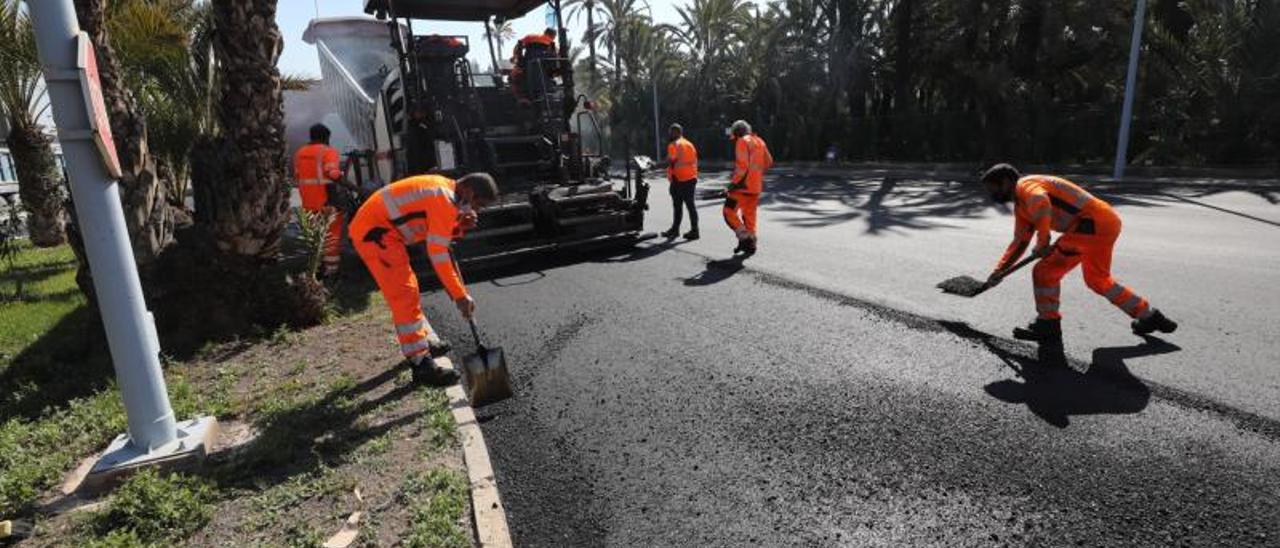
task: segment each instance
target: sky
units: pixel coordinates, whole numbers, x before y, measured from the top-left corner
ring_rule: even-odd
[[[314,18],[318,10],[321,17],[362,16],[364,0],[279,0],[277,22],[283,34],[285,45],[279,64],[282,73],[303,76],[318,77],[320,73],[317,55],[313,46],[306,44],[301,38],[310,20]],[[468,35],[473,46],[469,57],[479,62],[482,67],[489,66],[488,52],[486,48],[482,23],[435,22],[426,27],[415,25],[415,32],[419,34],[434,33],[450,35]],[[536,9],[524,17],[513,21],[512,25],[516,38],[533,33],[540,33],[546,26],[545,9]],[[649,0],[651,13],[656,22],[675,23],[680,20],[676,7],[685,5],[689,0]],[[580,39],[585,26],[585,21],[566,21],[570,34],[576,43]],[[500,58],[510,57],[511,51],[499,53]],[[756,0],[763,5],[765,0]]]

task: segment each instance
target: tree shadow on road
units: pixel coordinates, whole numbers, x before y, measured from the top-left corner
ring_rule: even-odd
[[[1059,428],[1069,427],[1071,416],[1103,414],[1133,414],[1145,409],[1151,398],[1151,389],[1130,371],[1125,361],[1132,358],[1177,352],[1182,348],[1156,337],[1146,336],[1143,343],[1135,345],[1094,349],[1091,363],[1086,364],[1073,360],[1070,368],[1052,364],[1052,360],[1026,345],[1002,339],[974,329],[961,322],[939,322],[947,331],[980,344],[1023,380],[1006,379],[986,385],[983,389],[991,396],[1006,403],[1026,405],[1032,413],[1047,423]]]
[[[744,269],[745,255],[737,255],[728,259],[708,261],[705,270],[689,278],[683,279],[684,286],[692,287],[709,286],[723,281],[733,276]]]
[[[935,182],[892,176],[868,177],[855,173],[848,177],[837,177],[796,174],[782,174],[768,181],[768,191],[762,195],[761,205],[775,211],[796,214],[782,220],[787,224],[803,228],[817,228],[841,224],[859,219],[866,219],[865,233],[873,235],[888,231],[915,230],[953,227],[955,221],[977,217],[993,205],[980,186],[957,181]]]

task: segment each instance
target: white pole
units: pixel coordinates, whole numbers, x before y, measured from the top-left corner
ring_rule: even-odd
[[[80,33],[72,0],[42,0],[26,2],[36,30],[36,40],[65,162],[76,213],[88,258],[117,379],[127,412],[129,441],[140,452],[146,453],[177,440],[177,431],[159,361],[159,349],[150,315],[146,308],[125,223],[116,181],[111,178],[90,133],[91,121],[77,66],[77,43]]]
[[[652,87],[653,111],[655,138],[655,162],[663,157],[661,150],[661,138],[659,118],[659,110],[657,86],[657,78],[655,73],[652,79],[653,80]]]
[[[1117,180],[1123,179],[1126,164],[1130,130],[1137,75],[1142,33],[1145,16],[1146,0],[1137,0],[1131,45],[1124,100],[1121,119],[1113,174],[1113,178]]]

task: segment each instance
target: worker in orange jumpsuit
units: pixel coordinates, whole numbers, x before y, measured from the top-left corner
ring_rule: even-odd
[[[472,173],[455,181],[439,175],[412,176],[395,182],[375,192],[360,208],[352,220],[349,232],[356,250],[373,276],[389,307],[402,353],[411,364],[415,381],[441,385],[452,384],[457,378],[453,372],[435,366],[429,358],[445,355],[451,347],[434,332],[421,310],[418,280],[410,264],[408,246],[425,242],[428,259],[443,287],[464,317],[469,319],[475,310],[475,303],[464,285],[451,257],[450,244],[477,223],[477,211],[496,200],[498,192],[493,179],[485,173]]]
[[[354,189],[354,185],[343,178],[338,151],[329,145],[330,130],[322,124],[314,124],[309,131],[310,142],[299,149],[294,156],[294,172],[304,210],[316,213],[333,212],[334,216],[328,228],[324,244],[321,275],[327,277],[337,274],[340,261],[342,230],[345,214],[337,205],[336,193],[342,191],[334,187],[339,184]]]
[[[542,34],[529,34],[519,40],[513,50],[511,78],[513,92],[524,102],[540,97],[544,91],[546,78],[550,77],[553,67],[534,62],[539,59],[556,57],[555,37],[557,32],[551,28],[546,28]]]
[[[1014,337],[1061,347],[1060,283],[1063,276],[1078,265],[1083,265],[1083,276],[1087,286],[1133,318],[1131,329],[1135,334],[1144,335],[1157,331],[1172,333],[1178,326],[1132,289],[1114,279],[1111,273],[1112,251],[1121,232],[1121,219],[1110,205],[1063,178],[1045,175],[1022,175],[1010,164],[998,164],[987,170],[982,179],[988,193],[998,203],[1015,202],[1015,223],[1014,238],[988,279],[989,287],[1002,281],[1004,271],[1021,257],[1034,237],[1035,243],[1032,253],[1042,258],[1033,269],[1033,291],[1038,316],[1028,327],[1014,329]],[[1063,233],[1054,244],[1050,243],[1051,231]]]
[[[684,236],[687,240],[699,240],[698,217],[695,202],[695,195],[698,173],[698,157],[696,147],[683,136],[683,130],[681,124],[672,124],[669,128],[670,142],[667,149],[667,173],[674,210],[672,227],[661,235],[671,240],[678,236],[684,210],[688,210],[691,228]]]
[[[748,255],[755,254],[757,247],[757,234],[756,230],[757,208],[762,190],[765,171],[773,165],[773,159],[764,140],[753,133],[750,125],[741,119],[733,123],[730,129],[731,138],[735,140],[735,165],[723,210],[724,217],[729,227],[734,230],[739,242],[733,253],[743,252]]]

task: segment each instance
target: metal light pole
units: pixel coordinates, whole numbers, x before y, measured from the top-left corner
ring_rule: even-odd
[[[1125,94],[1122,111],[1113,175],[1114,179],[1119,180],[1123,179],[1125,167],[1127,163],[1127,154],[1133,107],[1142,34],[1145,17],[1146,0],[1137,0],[1126,83]]]
[[[652,79],[652,91],[653,109],[655,140],[655,154],[654,159],[656,161],[662,158],[661,139],[659,116],[659,110],[657,86],[657,78],[655,73]]]
[[[65,159],[70,186],[117,379],[128,418],[128,433],[115,439],[85,480],[91,482],[143,465],[205,454],[216,421],[209,417],[177,424],[169,401],[159,361],[159,345],[152,317],[146,308],[123,215],[117,183],[119,167],[99,83],[93,46],[87,34],[80,31],[72,0],[43,0],[26,2],[36,31],[36,42],[47,85],[47,90]]]

